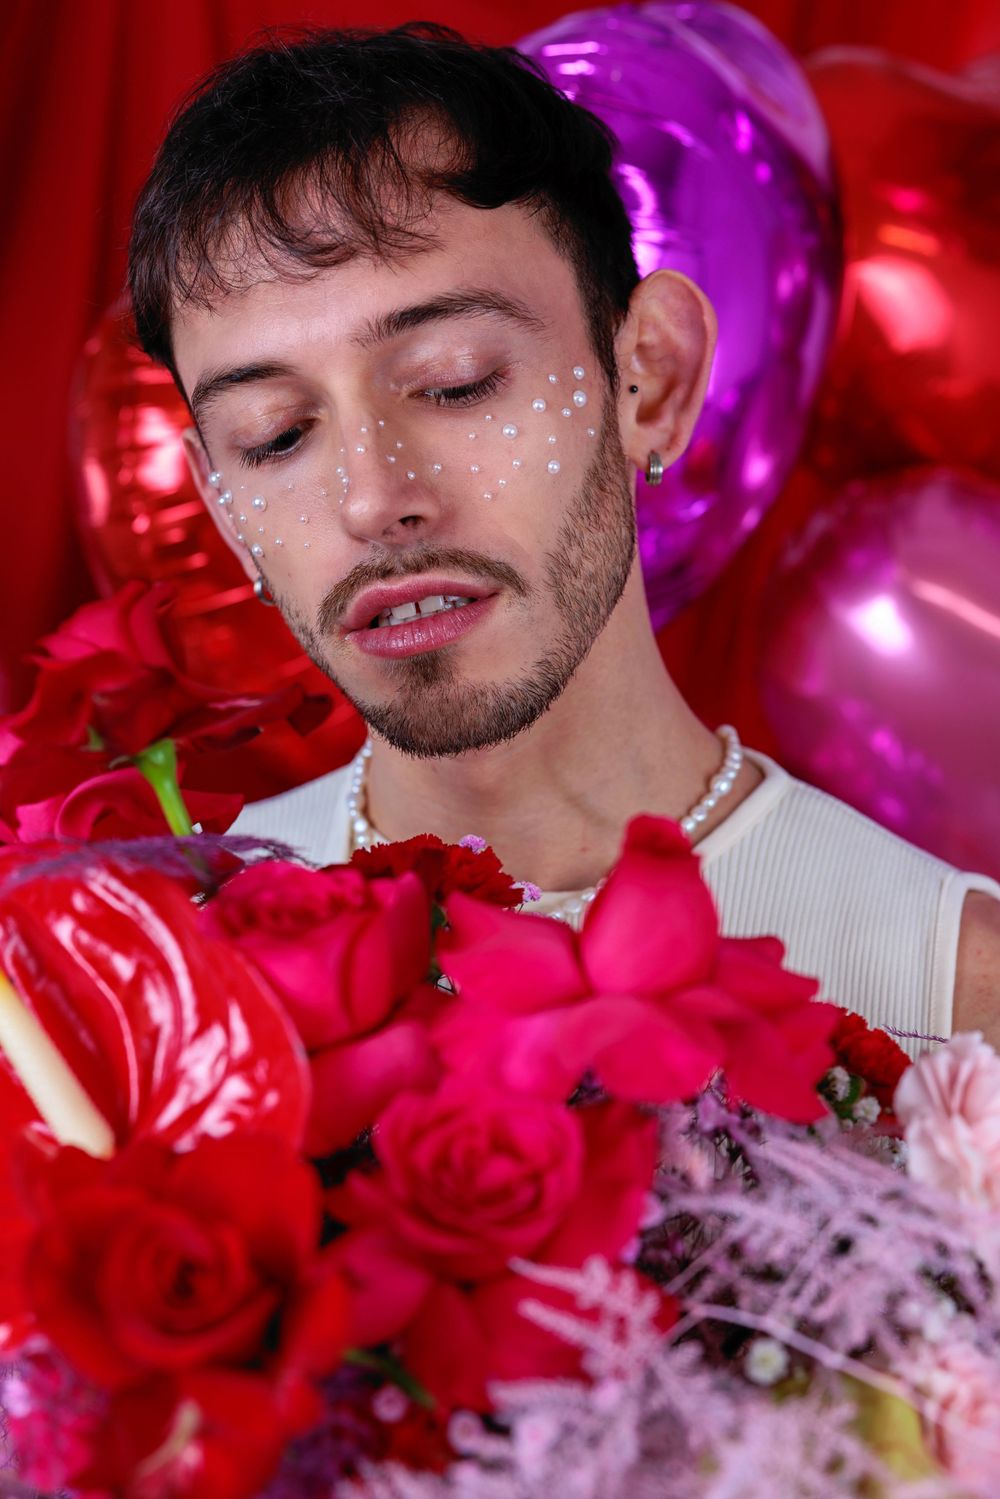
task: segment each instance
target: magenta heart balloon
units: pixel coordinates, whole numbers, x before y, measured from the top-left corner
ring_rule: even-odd
[[[1000,486],[945,470],[918,470],[877,483],[852,485],[791,544],[769,595],[760,665],[763,701],[789,766],[900,834],[960,867],[1000,876]]]
[[[716,577],[781,490],[800,450],[807,418],[832,335],[840,276],[841,240],[826,129],[805,75],[777,40],[749,15],[727,4],[659,2],[574,13],[518,44],[566,95],[601,117],[618,136],[615,178],[634,227],[634,247],[641,275],[662,267],[681,270],[702,286],[714,303],[719,318],[719,344],[707,400],[688,451],[655,490],[639,481],[640,550],[654,624],[662,625]]]

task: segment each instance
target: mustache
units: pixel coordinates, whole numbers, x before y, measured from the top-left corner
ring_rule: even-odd
[[[331,633],[354,599],[363,589],[378,583],[396,580],[428,572],[455,572],[471,579],[499,585],[522,597],[530,592],[521,575],[507,563],[463,548],[432,548],[428,547],[397,556],[390,562],[361,562],[324,595],[317,614],[318,629],[321,636]]]

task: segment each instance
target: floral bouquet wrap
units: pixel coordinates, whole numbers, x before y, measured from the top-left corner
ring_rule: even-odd
[[[642,815],[629,824],[620,857],[578,931],[537,915],[479,838],[449,847],[428,836],[359,853],[346,865],[315,870],[279,848],[212,834],[156,835],[157,799],[183,831],[184,805],[166,754],[132,744],[123,770],[80,707],[68,784],[33,803],[40,832],[0,851],[0,1104],[5,1116],[0,1311],[3,1368],[0,1493],[149,1499],[990,1499],[1000,1491],[1000,1061],[977,1035],[958,1036],[911,1062],[893,1039],[816,997],[817,982],[786,970],[778,938],[725,938],[695,853],[676,824]],[[76,797],[89,753],[141,795],[141,836],[93,843],[58,841],[59,797]],[[28,776],[31,712],[18,718],[8,765]],[[86,805],[108,807],[105,780]]]

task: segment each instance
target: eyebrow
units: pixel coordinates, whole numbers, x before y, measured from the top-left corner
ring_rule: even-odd
[[[549,325],[517,298],[489,290],[470,289],[445,293],[418,304],[395,309],[366,320],[351,341],[359,347],[369,349],[430,323],[473,316],[496,317],[519,323],[535,331],[543,331]],[[213,403],[228,390],[244,385],[295,376],[297,372],[291,365],[278,361],[262,361],[206,373],[197,381],[191,399],[191,410],[196,422],[202,421]]]

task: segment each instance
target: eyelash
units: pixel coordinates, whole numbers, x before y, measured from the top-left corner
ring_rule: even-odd
[[[459,408],[469,406],[495,395],[504,382],[504,374],[500,371],[496,371],[476,382],[461,386],[429,388],[425,393],[430,396],[434,405],[443,408]],[[278,462],[296,451],[304,429],[300,424],[285,430],[268,443],[241,451],[239,460],[242,466],[258,467],[268,463]],[[290,437],[296,438],[291,445],[283,448],[279,446]]]

